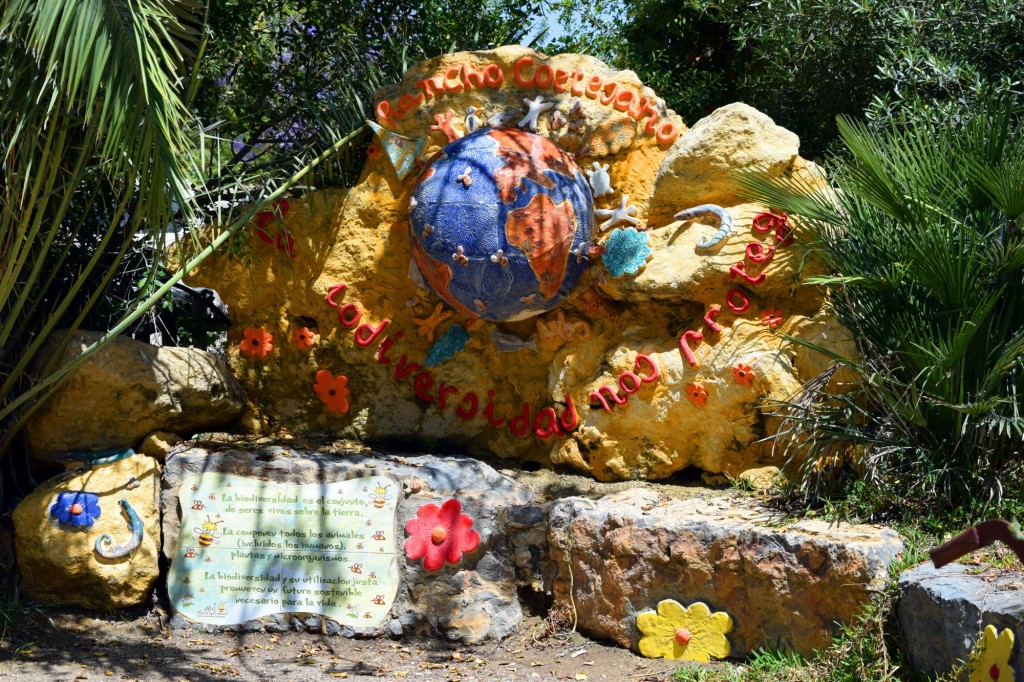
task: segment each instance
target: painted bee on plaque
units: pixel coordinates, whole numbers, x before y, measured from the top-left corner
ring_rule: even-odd
[[[385,534],[384,534],[383,530],[378,530],[372,537],[373,539],[378,541],[382,541],[386,540]]]
[[[214,544],[215,541],[222,536],[222,532],[218,529],[218,525],[224,522],[224,520],[213,522],[208,514],[205,522],[202,522],[200,526],[194,528],[193,530],[199,543],[203,547],[208,547]]]
[[[358,564],[354,564],[350,567],[350,571],[355,574],[361,574],[362,572],[362,565],[357,563]]]
[[[372,599],[372,603],[376,605],[385,605],[386,601],[384,595],[377,595]]]
[[[391,497],[387,492],[390,485],[385,486],[377,486],[374,490],[370,497],[372,498],[373,506],[377,509],[382,509]]]

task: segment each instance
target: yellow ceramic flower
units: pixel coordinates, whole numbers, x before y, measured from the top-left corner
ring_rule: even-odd
[[[712,613],[704,603],[697,602],[686,608],[674,600],[664,600],[659,603],[657,612],[644,612],[637,617],[637,626],[645,636],[640,639],[639,646],[641,654],[648,657],[709,662],[711,658],[724,659],[730,655],[730,644],[725,635],[733,629],[732,618],[723,612]]]
[[[1014,636],[1013,631],[1007,628],[998,633],[995,626],[990,624],[985,628],[982,639],[974,648],[977,655],[972,663],[969,682],[1015,682],[1014,672],[1009,663],[1014,643]]]

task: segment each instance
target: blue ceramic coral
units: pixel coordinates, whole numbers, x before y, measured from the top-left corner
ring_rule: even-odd
[[[603,263],[613,277],[620,277],[626,274],[635,274],[646,262],[652,253],[648,245],[649,238],[647,232],[641,232],[633,227],[623,229],[616,229],[611,232],[604,245],[605,251],[602,256]]]
[[[453,324],[442,334],[428,352],[424,362],[425,367],[434,367],[449,359],[464,349],[470,337],[465,328],[457,324]]]
[[[76,527],[90,527],[101,513],[97,494],[81,491],[74,492],[66,491],[58,494],[56,501],[50,508],[50,516],[56,518],[60,525]]]

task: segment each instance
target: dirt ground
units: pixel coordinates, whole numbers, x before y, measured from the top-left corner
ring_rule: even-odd
[[[489,680],[581,680],[617,682],[661,682],[670,680],[679,663],[672,661],[645,659],[625,649],[592,642],[573,632],[551,633],[546,622],[535,616],[527,619],[516,635],[497,643],[491,642],[475,647],[455,646],[438,639],[407,637],[399,639],[350,639],[292,632],[278,634],[221,632],[208,634],[189,629],[169,629],[160,624],[168,617],[157,609],[132,619],[104,620],[72,610],[23,607],[0,641],[0,679],[33,682],[70,682],[90,680],[196,682],[231,680],[306,682],[313,680],[400,678],[425,682],[471,682]]]

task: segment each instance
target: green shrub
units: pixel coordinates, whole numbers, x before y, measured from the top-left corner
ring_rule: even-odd
[[[740,0],[636,0],[562,0],[562,22],[579,28],[555,43],[551,49],[590,52],[618,66],[636,71],[690,125],[714,108],[738,100],[754,106],[800,136],[803,156],[820,158],[837,140],[836,116],[867,117],[874,125],[920,116],[924,104],[938,107],[931,120],[958,118],[976,109],[987,90],[1022,97],[1021,64],[1024,60],[1024,4],[1019,0],[961,0],[938,3],[921,0],[779,0],[747,2]]]
[[[1011,109],[987,108],[968,121],[949,120],[939,125],[920,119],[902,128],[873,133],[863,124],[840,119],[839,132],[849,155],[832,168],[832,192],[823,192],[793,179],[767,179],[747,174],[738,178],[748,195],[796,216],[797,233],[826,263],[834,275],[811,282],[830,288],[837,317],[855,334],[862,359],[833,358],[856,372],[861,382],[854,393],[834,395],[826,391],[827,381],[812,382],[791,406],[779,443],[788,454],[805,496],[816,497],[831,466],[852,465],[864,488],[861,494],[879,507],[934,512],[968,503],[1000,502],[1009,491],[1020,495],[1024,423],[1020,408],[1024,374],[1024,236],[1020,219],[1024,209],[1024,138],[1015,132]]]

